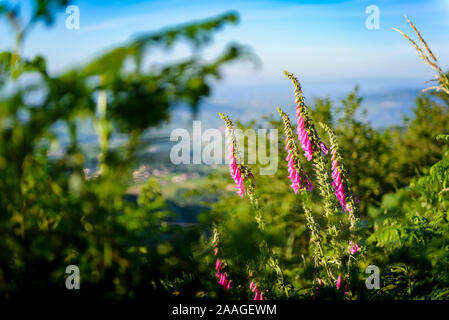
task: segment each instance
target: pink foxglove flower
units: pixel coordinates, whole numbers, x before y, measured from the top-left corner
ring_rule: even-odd
[[[328,154],[328,149],[326,145],[321,141],[320,142],[320,147],[322,151],[323,154],[326,155]]]
[[[229,292],[231,285],[231,279],[230,281],[225,273],[223,273],[217,272],[216,276],[219,280],[218,279],[218,284],[224,288],[227,292]]]
[[[259,300],[259,294],[258,290],[255,291],[255,295],[253,299],[254,300]]]
[[[226,288],[228,281],[226,274],[222,273],[220,278],[219,283],[222,287]]]
[[[296,114],[298,120],[297,123],[298,124],[297,131],[298,138],[301,144],[301,146],[304,152],[304,156],[305,156],[307,160],[311,160],[313,156],[313,150],[309,135],[307,131],[304,126],[305,121],[300,111],[299,105],[298,103]]]
[[[254,300],[264,300],[263,296],[263,292],[261,292],[256,289],[255,291],[255,295],[253,299]]]
[[[298,172],[300,171],[295,168],[293,157],[291,153],[289,153],[286,159],[288,162],[288,167],[289,177],[292,182],[291,186],[295,193],[296,193],[301,189],[304,187],[309,191],[311,191],[313,187],[309,180],[305,175],[303,172]]]
[[[260,291],[259,290],[255,281],[253,280],[252,280],[249,287],[252,292],[255,293],[253,300],[263,300],[263,293]],[[250,276],[251,278],[251,275]]]
[[[223,262],[223,260],[219,258],[217,258],[215,266],[216,271],[216,277],[218,280],[219,285],[220,285],[227,291],[225,292],[229,292],[231,285],[231,280],[229,280],[226,274],[223,270],[226,266]],[[213,232],[214,236],[212,242],[214,251],[214,255],[217,256],[218,252],[219,233],[216,227],[214,227]]]
[[[242,166],[237,160],[235,136],[233,130],[233,125],[231,120],[226,116],[220,113],[219,112],[220,117],[225,121],[226,127],[226,134],[228,137],[229,148],[228,150],[229,166],[231,175],[237,187],[237,192],[242,198],[246,190],[245,189],[244,181],[247,170],[243,170],[244,173],[242,175]]]
[[[337,197],[342,208],[346,211],[350,211],[352,209],[346,205],[346,197],[344,191],[344,186],[343,186],[341,174],[336,156],[336,151],[334,148],[332,151],[331,149],[332,157],[332,178],[333,180],[332,185],[334,188],[336,197]]]
[[[212,240],[213,248],[215,257],[218,253],[218,230],[214,227],[213,233],[214,231],[214,236]]]
[[[308,161],[312,160],[314,152],[320,149],[324,155],[328,155],[328,150],[326,146],[320,139],[317,132],[310,119],[309,112],[307,106],[305,105],[302,91],[301,86],[299,82],[293,75],[288,73],[289,72],[284,71],[288,78],[292,81],[294,86],[295,102],[296,106],[297,128],[297,135],[302,147],[305,156]]]
[[[252,290],[251,288],[252,292],[256,292],[257,290],[257,286],[258,285],[254,284]]]
[[[217,271],[220,271],[222,267],[222,263],[220,259],[217,259],[216,261],[216,265],[215,267]]]
[[[341,276],[339,273],[338,278],[336,284],[337,289],[340,289],[342,279],[341,281]]]
[[[230,164],[229,162],[230,171],[232,178],[233,178],[238,190],[238,194],[243,198],[245,191],[244,181],[239,167],[237,163],[236,164],[235,148],[233,143],[231,143],[229,147],[229,152]]]
[[[357,220],[355,216],[354,211],[356,209],[355,205],[354,196],[348,196],[351,191],[350,183],[345,176],[345,171],[338,145],[337,139],[333,131],[326,125],[321,123],[321,125],[329,135],[332,165],[332,186],[333,186],[335,195],[341,206],[344,211],[349,213],[348,217],[350,221],[350,230],[353,231]]]
[[[254,282],[252,280],[249,287],[251,290],[252,290],[254,286]]]
[[[286,149],[288,153],[287,158],[289,177],[292,183],[291,186],[295,193],[304,188],[310,191],[313,187],[302,168],[300,167],[299,154],[297,147],[294,141],[294,135],[290,120],[287,114],[286,114],[278,107],[278,111],[283,119],[284,129],[284,133],[286,137]]]
[[[359,247],[356,243],[355,245],[351,240],[349,243],[349,251],[351,255],[353,255],[360,250],[360,245]]]

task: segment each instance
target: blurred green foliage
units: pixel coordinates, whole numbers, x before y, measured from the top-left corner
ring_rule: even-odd
[[[207,61],[201,58],[201,49],[211,41],[213,33],[224,26],[238,22],[237,14],[229,13],[209,19],[141,35],[126,44],[108,51],[89,63],[56,75],[48,74],[44,57],[28,59],[20,56],[20,48],[27,30],[42,20],[48,24],[52,22],[55,8],[65,6],[68,1],[35,1],[32,18],[28,22],[21,21],[20,8],[1,4],[0,15],[11,22],[16,33],[16,44],[13,50],[0,53],[0,229],[3,238],[0,244],[0,299],[43,297],[61,298],[67,296],[85,299],[91,295],[106,299],[160,297],[177,295],[190,297],[197,294],[201,269],[192,258],[192,247],[199,236],[200,226],[186,229],[175,223],[175,218],[162,197],[156,181],[149,179],[137,200],[124,196],[131,181],[131,174],[137,151],[142,145],[140,138],[143,132],[168,120],[176,106],[187,103],[195,113],[201,99],[209,94],[212,82],[219,79],[224,66],[237,59],[251,56],[248,50],[237,44],[231,44],[215,59]],[[96,178],[87,178],[83,171],[85,159],[78,140],[78,122],[86,119],[92,120],[99,137],[100,153],[98,157],[100,173]],[[145,66],[141,61],[155,50],[168,50],[181,41],[192,46],[191,55],[184,60],[151,67]],[[80,267],[82,290],[65,290],[65,267],[71,263]],[[65,147],[55,129],[56,125],[66,127],[71,142]],[[110,135],[121,132],[125,140],[118,149],[109,145]],[[59,156],[55,156],[55,150],[62,150]]]

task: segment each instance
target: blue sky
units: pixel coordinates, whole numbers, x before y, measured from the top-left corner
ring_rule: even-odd
[[[282,73],[283,68],[296,73],[303,83],[307,96],[338,96],[349,91],[356,83],[360,84],[362,92],[370,93],[399,88],[420,88],[425,86],[424,82],[434,77],[431,69],[423,65],[407,41],[391,29],[393,26],[412,34],[403,16],[405,14],[416,24],[440,61],[443,68],[449,66],[449,0],[395,1],[358,0],[346,1],[260,1],[208,0],[110,1],[78,1],[74,3],[80,7],[80,30],[69,30],[65,28],[66,13],[61,11],[54,26],[50,28],[39,26],[33,30],[24,48],[24,54],[30,56],[40,53],[49,58],[49,67],[54,72],[59,72],[70,66],[87,60],[103,49],[127,40],[135,33],[154,30],[171,25],[214,16],[230,10],[237,11],[240,16],[240,24],[226,27],[216,35],[214,45],[206,52],[209,56],[217,53],[231,40],[250,46],[261,59],[262,67],[255,72],[251,64],[241,64],[228,68],[224,82],[215,92],[211,99],[214,103],[236,106],[244,104],[248,108],[261,106],[274,108],[273,104],[288,101],[291,90]],[[380,30],[368,30],[365,26],[366,15],[365,10],[368,5],[377,5],[380,11]],[[12,39],[4,21],[0,21],[0,50],[11,48]],[[183,53],[182,45],[172,54],[173,58]],[[167,57],[157,53],[153,60],[161,61]],[[21,1],[26,14],[30,2]]]

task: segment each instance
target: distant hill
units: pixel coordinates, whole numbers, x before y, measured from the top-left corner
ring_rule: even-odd
[[[236,102],[229,104],[214,102],[214,98],[208,98],[202,102],[196,120],[201,120],[203,131],[209,128],[225,128],[217,112],[227,113],[233,120],[248,121],[259,118],[263,115],[275,114],[275,106],[282,105],[288,113],[294,114],[295,108],[293,101],[282,94],[279,99],[266,93],[268,97],[263,101],[255,105],[245,101],[251,99],[251,95],[240,99],[238,94],[227,101],[242,101],[241,105]],[[367,110],[367,116],[365,120],[371,122],[374,127],[381,128],[399,124],[404,115],[410,115],[416,97],[419,92],[419,89],[391,89],[393,90],[367,93],[361,93],[364,99],[361,107]],[[170,132],[176,128],[185,128],[191,132],[193,116],[189,108],[185,106],[181,106],[175,111],[170,122],[163,125],[158,128],[153,128],[144,134],[145,141],[151,146],[147,151],[155,155],[160,154],[167,154],[173,143],[169,141]],[[96,159],[97,149],[97,136],[91,122],[87,120],[79,123],[78,138],[82,146],[88,155],[88,162],[93,165]],[[62,123],[54,126],[55,131],[62,139],[62,148],[69,143],[67,129]],[[111,145],[119,145],[122,140],[119,134],[111,137]],[[330,99],[335,102],[335,105],[339,105],[339,100],[346,95],[336,95]],[[310,104],[314,98],[306,100]],[[280,104],[274,103],[278,99]]]

